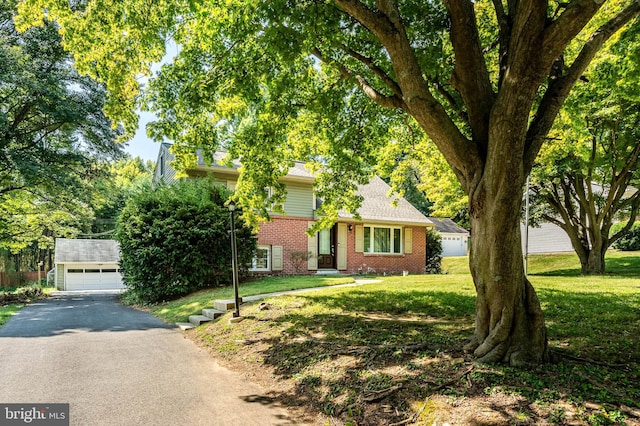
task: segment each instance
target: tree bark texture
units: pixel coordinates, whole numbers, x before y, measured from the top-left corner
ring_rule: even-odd
[[[518,185],[490,185],[486,185],[471,196],[469,201],[472,232],[470,251],[470,266],[477,294],[476,305],[475,331],[465,350],[473,353],[479,361],[488,363],[501,362],[514,366],[521,366],[538,364],[548,361],[547,342],[547,334],[541,307],[535,291],[524,274],[519,219],[521,194]],[[510,178],[506,175],[502,183]]]
[[[605,257],[606,249],[601,244],[600,247],[592,247],[586,260],[586,262],[582,259],[580,259],[581,263],[581,271],[582,275],[596,275],[605,273]]]
[[[335,0],[336,5],[354,18],[374,35],[388,54],[394,73],[381,79],[389,83],[386,97],[361,78],[356,78],[359,85],[372,100],[382,106],[400,108],[413,117],[442,153],[468,195],[472,234],[470,265],[477,292],[475,334],[467,347],[483,362],[505,362],[512,365],[538,364],[548,359],[546,330],[539,301],[533,288],[524,274],[519,221],[524,181],[568,93],[602,44],[618,29],[639,12],[640,3],[634,2],[603,27],[585,44],[566,75],[554,75],[554,67],[566,48],[602,6],[598,1],[568,3],[559,17],[549,20],[547,5],[533,1],[510,3],[507,10],[501,2],[493,2],[499,24],[500,74],[495,91],[476,20],[474,5],[467,0],[444,0],[450,23],[450,38],[456,63],[450,83],[460,96],[470,135],[463,132],[431,90],[406,29],[397,2],[390,0],[376,0],[376,10],[357,0]],[[536,100],[545,83],[548,89],[542,92],[542,101],[536,109]],[[342,66],[341,71],[345,77],[354,74]]]

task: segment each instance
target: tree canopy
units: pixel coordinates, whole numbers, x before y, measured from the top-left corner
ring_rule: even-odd
[[[53,248],[53,238],[75,236],[79,231],[87,230],[93,217],[87,184],[97,175],[98,162],[120,157],[123,149],[115,143],[118,133],[103,111],[106,92],[103,86],[87,76],[81,76],[74,68],[71,55],[63,49],[57,25],[47,21],[42,26],[19,33],[13,23],[18,2],[10,0],[0,3],[0,248],[16,254],[26,249],[33,249],[32,268],[41,260],[39,249]]]
[[[23,0],[19,25],[39,24],[45,16],[60,23],[65,46],[74,53],[78,69],[104,81],[109,93],[108,112],[130,129],[135,126],[134,107],[143,98],[160,117],[151,130],[155,137],[173,139],[179,166],[193,165],[195,148],[202,148],[207,160],[219,145],[229,150],[231,158],[241,158],[243,167],[236,196],[250,207],[264,205],[266,186],[283,195],[279,180],[294,159],[306,159],[324,168],[317,181],[326,221],[336,217],[338,209],[357,210],[358,200],[349,194],[373,173],[380,148],[389,142],[395,128],[408,124],[428,136],[448,162],[469,198],[468,207],[473,236],[470,251],[470,266],[477,292],[476,327],[467,349],[484,362],[502,361],[515,365],[547,360],[546,329],[536,292],[523,274],[519,225],[522,187],[560,109],[574,85],[606,40],[634,19],[640,10],[640,2],[634,0],[504,1],[321,0],[293,1],[232,0],[224,2],[192,1],[96,0],[70,4],[53,0]],[[149,64],[160,59],[169,36],[181,47],[179,55],[145,86],[144,97],[140,97],[138,77],[149,73]]]
[[[57,26],[51,22],[19,34],[14,28],[15,2],[5,0],[0,8],[0,201],[13,191],[25,191],[38,194],[46,193],[51,196],[55,193],[68,192],[79,187],[83,176],[90,172],[94,157],[99,156],[108,158],[119,155],[122,150],[114,143],[117,134],[102,111],[104,105],[105,91],[102,85],[87,77],[80,76],[74,68],[70,55],[63,50]]]
[[[640,77],[640,40],[637,27],[632,27],[621,34],[594,62],[584,75],[567,102],[551,134],[553,141],[543,148],[532,174],[532,190],[537,216],[562,228],[568,235],[580,259],[583,274],[605,273],[605,254],[610,245],[622,237],[635,221],[640,203],[638,162],[640,158],[640,92],[637,82]],[[625,224],[611,234],[612,224],[621,219]]]

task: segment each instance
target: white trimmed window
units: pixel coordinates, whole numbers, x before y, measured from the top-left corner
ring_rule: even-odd
[[[398,227],[389,227],[369,226],[365,225],[363,230],[364,246],[364,253],[398,254],[402,254],[402,228]]]
[[[256,253],[252,261],[252,264],[250,270],[253,271],[271,271],[271,246],[257,246]]]

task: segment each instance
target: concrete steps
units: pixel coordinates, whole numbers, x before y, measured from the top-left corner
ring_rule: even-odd
[[[234,310],[235,308],[235,300],[233,299],[227,299],[225,300],[215,300],[214,303],[214,309],[215,309],[226,312],[227,311]],[[240,298],[239,297],[240,304],[242,304],[244,299]]]
[[[235,309],[235,302],[232,298],[231,300],[214,300],[214,309],[203,309],[201,315],[190,315],[187,322],[177,322],[176,324],[181,330],[185,331],[216,319],[228,311]]]
[[[215,309],[203,309],[201,314],[213,320],[216,319],[226,313],[226,311],[220,310],[213,308]]]

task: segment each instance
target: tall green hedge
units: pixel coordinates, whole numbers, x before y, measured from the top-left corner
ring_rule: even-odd
[[[120,264],[128,291],[135,301],[146,303],[153,303],[176,298],[200,288],[231,283],[230,213],[224,205],[230,194],[226,188],[215,184],[209,179],[191,179],[179,181],[169,186],[162,186],[137,193],[129,199],[118,220],[116,238],[120,242],[121,258]],[[240,220],[236,220],[239,268],[244,271],[254,255],[256,243],[252,230]]]

